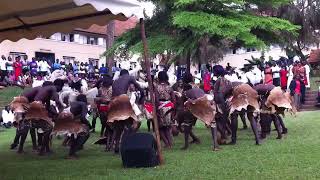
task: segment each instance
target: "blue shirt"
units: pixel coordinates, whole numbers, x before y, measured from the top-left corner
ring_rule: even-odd
[[[61,64],[59,63],[54,63],[53,68],[53,70],[61,69]]]
[[[100,67],[99,72],[101,74],[107,74],[108,72],[108,71],[107,67]]]

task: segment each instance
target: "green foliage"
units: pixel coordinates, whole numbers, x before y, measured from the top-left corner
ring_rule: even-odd
[[[230,47],[253,47],[262,49],[273,43],[283,43],[287,41],[282,34],[289,34],[295,37],[299,27],[291,24],[287,21],[273,17],[269,17],[259,16],[256,10],[249,5],[255,5],[259,7],[263,5],[274,8],[290,1],[288,0],[188,0],[172,0],[168,1],[158,0],[151,0],[157,6],[154,16],[146,20],[146,33],[148,40],[148,46],[151,57],[169,50],[175,55],[171,57],[185,56],[189,51],[192,59],[197,60],[205,58],[206,62],[218,58],[207,56],[213,52],[207,52],[213,49],[215,54],[222,54],[223,50],[226,46],[221,47],[221,43]],[[108,50],[104,55],[119,54],[127,54],[131,52],[137,53],[142,52],[142,44],[140,38],[139,26],[116,40],[115,46]],[[205,36],[207,39],[205,43],[201,42]],[[220,42],[227,41],[227,44]],[[217,48],[211,47],[216,46]]]

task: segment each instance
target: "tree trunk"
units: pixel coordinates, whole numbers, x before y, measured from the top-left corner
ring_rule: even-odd
[[[115,22],[113,19],[112,22],[111,20],[107,26],[107,33],[106,48],[108,49],[112,47],[114,42],[115,26]],[[106,65],[108,68],[108,73],[111,77],[112,75],[112,69],[114,62],[114,55],[109,56],[111,57],[106,57]]]

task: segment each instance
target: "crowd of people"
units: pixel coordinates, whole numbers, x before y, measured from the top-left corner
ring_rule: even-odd
[[[297,57],[294,59],[290,60],[283,58],[278,59],[266,62],[262,64],[247,64],[242,68],[237,68],[231,67],[229,62],[225,68],[226,72],[225,78],[232,82],[238,82],[247,83],[253,86],[259,84],[271,84],[277,87],[281,87],[285,91],[289,91],[294,98],[297,109],[300,109],[301,105],[305,102],[305,95],[307,88],[310,88],[310,74],[311,70],[309,65],[308,65],[307,61],[302,61]],[[205,70],[200,73],[197,71],[194,72],[195,83],[203,86],[204,91],[208,92],[212,89],[214,82],[217,78],[213,72],[213,67],[207,66]]]
[[[260,113],[265,115],[260,118],[261,129],[261,138],[265,138],[266,134],[270,133],[271,120],[275,122],[279,140],[287,131],[280,115],[286,109],[293,109],[290,101],[283,90],[289,90],[290,94],[299,102],[305,88],[309,84],[308,71],[300,61],[295,61],[291,64],[280,60],[268,62],[263,65],[247,65],[240,70],[230,66],[224,67],[217,65],[213,66],[207,65],[200,73],[196,72],[193,75],[187,72],[170,72],[165,68],[153,73],[153,81],[152,85],[155,93],[155,105],[158,113],[153,115],[150,103],[149,84],[145,85],[146,77],[132,73],[142,70],[140,68],[131,70],[127,68],[117,69],[113,77],[108,75],[108,69],[102,64],[98,77],[90,67],[93,63],[89,62],[88,74],[82,63],[79,69],[75,63],[70,70],[57,60],[52,66],[39,64],[44,61],[37,62],[33,60],[29,65],[30,77],[43,78],[48,74],[52,75],[41,84],[25,91],[11,103],[11,111],[15,112],[15,118],[17,130],[11,149],[18,148],[19,153],[23,152],[23,145],[29,130],[31,135],[34,149],[37,150],[40,146],[40,154],[50,153],[49,140],[50,134],[61,134],[66,135],[64,145],[70,145],[69,158],[76,158],[76,152],[82,149],[91,132],[95,131],[96,118],[100,118],[102,126],[101,133],[102,139],[95,142],[105,144],[106,151],[114,150],[115,154],[119,152],[121,136],[124,132],[135,133],[139,128],[144,117],[150,121],[156,117],[158,121],[160,137],[164,144],[164,148],[171,148],[175,145],[173,135],[177,135],[179,131],[183,132],[185,141],[183,149],[188,149],[190,136],[193,143],[200,143],[200,139],[193,133],[192,128],[198,119],[202,120],[211,131],[213,142],[213,150],[219,150],[219,144],[225,144],[231,133],[231,144],[236,144],[237,118],[239,114],[245,128],[247,127],[245,116],[246,113],[255,136],[256,144],[260,144],[257,121],[254,117],[254,113],[266,108]],[[22,67],[18,56],[15,63],[20,65],[13,65],[13,72],[16,80],[24,73],[16,68]],[[272,97],[279,94],[287,104],[281,109],[277,109],[280,105],[273,103]],[[90,89],[81,87],[85,81],[90,79],[94,80]],[[258,101],[270,102],[266,107],[260,107]],[[88,113],[92,113],[92,123],[88,121]],[[40,69],[32,69],[33,64],[40,65]],[[33,112],[38,111],[43,113],[41,117]],[[173,75],[177,81],[169,82]],[[47,123],[38,123],[39,119]],[[72,79],[67,75],[72,73]],[[36,133],[38,137],[38,144],[36,140]]]
[[[41,59],[32,58],[31,60],[26,56],[17,56],[13,61],[10,55],[7,59],[3,54],[0,60],[0,86],[16,86],[23,87],[31,85],[34,80],[47,80],[53,71],[58,70],[64,70],[67,74],[67,75],[71,74],[75,75],[76,73],[79,77],[88,79],[93,80],[97,77],[108,73],[108,68],[103,64],[99,67],[91,61],[78,63],[80,62],[76,61],[72,64],[73,63],[66,64],[65,62],[58,59],[52,63],[43,58]],[[112,68],[113,73],[118,70],[117,66]]]

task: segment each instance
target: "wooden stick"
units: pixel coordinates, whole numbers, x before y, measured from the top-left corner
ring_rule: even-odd
[[[149,86],[150,94],[153,106],[153,115],[154,129],[156,136],[156,140],[158,148],[158,152],[160,165],[161,165],[164,163],[164,159],[162,154],[160,138],[159,132],[159,128],[157,118],[156,106],[155,102],[155,98],[154,89],[150,72],[151,72],[150,63],[150,61],[148,55],[148,49],[147,40],[146,38],[144,21],[141,17],[140,21],[141,35],[144,51],[144,58],[146,69],[147,74],[147,78]]]

